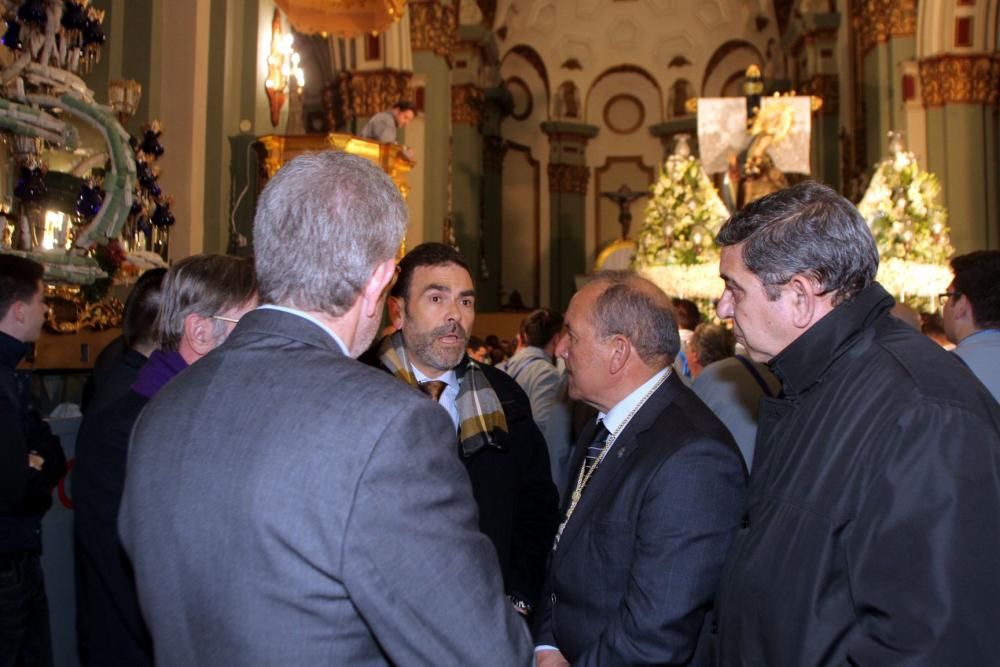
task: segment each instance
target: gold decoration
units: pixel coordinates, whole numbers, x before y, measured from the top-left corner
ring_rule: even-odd
[[[917,18],[916,0],[861,0],[858,6],[858,11],[854,18],[854,27],[859,33],[862,55],[866,53],[877,44],[886,42],[893,37],[906,37],[915,35]]]
[[[409,98],[409,87],[412,73],[396,70],[384,69],[367,72],[346,72],[341,74],[337,81],[341,117],[331,127],[345,124],[349,119],[372,115],[389,109],[400,100]]]
[[[586,194],[587,192],[590,174],[590,169],[584,165],[550,164],[548,166],[549,191],[569,193]]]
[[[823,114],[836,114],[839,109],[839,77],[834,74],[815,74],[808,82],[806,88],[811,97],[811,111],[819,111]]]
[[[396,144],[383,144],[346,134],[331,133],[327,135],[268,135],[258,138],[258,144],[262,150],[263,176],[265,180],[270,179],[284,163],[305,152],[334,149],[344,151],[365,158],[379,165],[390,177],[397,186],[405,199],[410,191],[407,178],[414,164],[403,156],[401,147]]]
[[[443,57],[449,57],[457,39],[458,19],[456,7],[451,4],[443,5],[437,0],[418,0],[409,3],[411,36],[411,51],[432,51],[437,55]]]
[[[346,38],[352,38],[367,34],[376,34],[384,31],[400,18],[407,4],[406,0],[275,0],[276,4],[287,14],[290,23],[299,33],[312,34],[329,34]]]
[[[484,95],[482,90],[474,84],[460,84],[451,86],[451,116],[453,123],[462,123],[478,127],[481,117],[481,112]]]
[[[988,104],[996,106],[1000,100],[1000,57],[981,54],[977,55],[945,55],[926,59],[920,62],[919,68],[921,81],[923,103],[925,107],[937,107],[949,104]]]
[[[108,298],[92,303],[86,302],[79,285],[60,283],[45,283],[45,298],[50,305],[46,318],[46,326],[49,330],[62,334],[71,334],[87,328],[101,330],[112,328],[120,325],[123,317],[124,304],[116,298]]]

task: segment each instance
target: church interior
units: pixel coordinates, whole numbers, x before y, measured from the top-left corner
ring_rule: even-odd
[[[103,345],[117,335],[124,296],[141,271],[200,253],[252,254],[254,202],[270,176],[296,155],[310,150],[345,150],[376,161],[400,187],[410,213],[405,248],[435,240],[456,246],[474,272],[478,334],[510,334],[526,311],[543,306],[563,311],[583,277],[597,268],[636,268],[672,293],[707,305],[721,293],[714,235],[729,214],[757,196],[809,178],[825,183],[858,205],[880,244],[883,282],[898,299],[932,312],[949,281],[948,256],[1000,245],[1000,0],[64,0],[0,0],[6,27],[0,48],[0,207],[5,218],[0,249],[45,263],[51,309],[46,331],[25,367],[39,371],[36,390],[54,405],[72,394]],[[400,101],[413,103],[416,114],[389,145],[358,138],[367,121]]]

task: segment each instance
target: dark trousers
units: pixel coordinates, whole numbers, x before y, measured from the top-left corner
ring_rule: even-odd
[[[53,665],[49,613],[43,575],[39,555],[32,553],[0,554],[0,667],[48,667]]]

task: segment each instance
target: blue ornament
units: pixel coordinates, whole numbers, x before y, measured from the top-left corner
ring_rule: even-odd
[[[62,26],[68,30],[73,30],[82,31],[86,27],[88,20],[87,14],[82,5],[75,2],[68,1],[65,4],[61,22]]]
[[[137,227],[147,238],[151,235],[152,231],[152,226],[148,217],[146,216],[141,216],[136,220]]]
[[[82,187],[76,201],[75,212],[83,219],[90,220],[99,212],[102,205],[105,193],[99,186],[91,186],[85,183]]]
[[[170,205],[167,203],[158,203],[152,217],[152,223],[159,227],[169,227],[175,224],[175,218],[170,209]]]
[[[148,128],[144,134],[141,150],[148,154],[158,158],[164,153],[164,149],[158,140],[161,133]]]
[[[42,0],[28,0],[18,9],[18,16],[23,22],[37,25],[39,28],[44,29],[46,22],[46,10]]]
[[[32,169],[25,167],[21,167],[18,182],[14,189],[14,195],[19,198],[22,202],[32,202],[37,201],[45,197],[47,193],[47,189],[43,177],[41,169],[36,167]]]
[[[94,45],[103,45],[106,40],[106,36],[100,22],[95,19],[89,19],[82,32],[83,36],[83,46]]]
[[[9,19],[6,21],[7,25],[7,29],[0,41],[5,46],[13,50],[21,50],[23,47],[20,37],[20,25],[16,19]]]

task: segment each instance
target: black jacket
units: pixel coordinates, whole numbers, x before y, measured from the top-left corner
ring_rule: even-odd
[[[51,505],[51,491],[65,473],[66,461],[60,443],[30,404],[27,393],[19,387],[15,373],[16,366],[28,351],[28,345],[0,331],[0,554],[27,551],[41,551],[41,518]],[[45,460],[41,472],[28,466],[28,456],[31,451],[37,452]]]
[[[544,580],[546,564],[558,522],[558,493],[552,481],[547,447],[543,436],[533,421],[528,397],[516,382],[503,372],[489,366],[481,365],[482,370],[501,403],[508,425],[508,437],[502,448],[486,447],[470,457],[460,455],[457,437],[454,446],[469,474],[475,500],[478,506],[480,530],[492,541],[498,556],[506,591],[533,605],[537,602]],[[377,343],[361,360],[380,367],[375,351],[379,348]],[[468,360],[463,358],[458,367],[464,367]]]
[[[917,332],[888,315],[894,300],[878,285],[873,285],[823,318],[773,359],[770,365],[783,384],[784,397],[762,400],[753,474],[750,482],[748,519],[736,537],[725,567],[718,601],[720,665],[995,665],[1000,647],[1000,407],[954,357]]]

